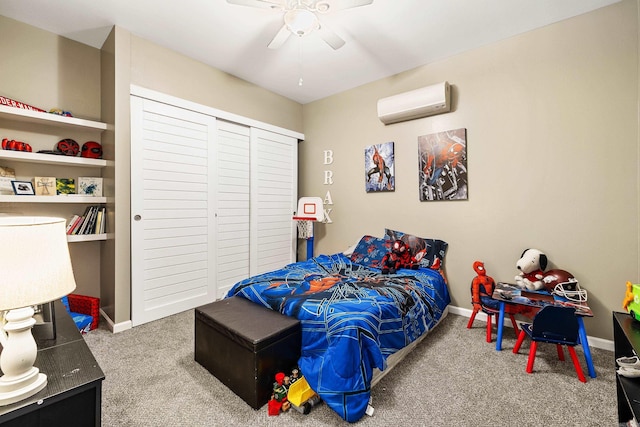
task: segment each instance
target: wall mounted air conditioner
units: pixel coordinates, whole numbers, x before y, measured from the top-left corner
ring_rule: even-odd
[[[377,106],[378,116],[381,121],[386,125],[448,112],[450,111],[450,88],[448,82],[443,82],[378,100]]]

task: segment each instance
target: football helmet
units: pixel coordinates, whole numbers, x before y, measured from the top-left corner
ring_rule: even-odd
[[[81,151],[81,157],[98,159],[102,159],[103,152],[101,144],[97,142],[93,141],[88,141],[83,144]]]
[[[570,273],[564,270],[555,269],[553,270],[547,270],[543,279],[546,289],[554,294],[573,302],[586,302],[588,297],[586,290],[581,289],[578,280]]]
[[[79,152],[80,148],[78,143],[74,139],[66,138],[61,140],[56,144],[55,151],[63,154],[69,156],[76,156]]]

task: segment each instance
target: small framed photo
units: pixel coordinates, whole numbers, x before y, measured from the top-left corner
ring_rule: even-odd
[[[14,194],[13,188],[11,182],[16,178],[15,174],[15,170],[12,168],[0,166],[0,194],[10,194],[10,195]]]
[[[34,177],[33,181],[35,188],[35,194],[45,196],[56,196],[56,177]]]
[[[56,194],[61,195],[75,194],[75,179],[71,178],[56,178]]]
[[[35,193],[34,188],[32,183],[28,181],[19,181],[14,180],[12,183],[15,195],[35,195]]]
[[[100,197],[103,195],[103,179],[100,177],[78,177],[77,186],[77,193],[82,195]]]

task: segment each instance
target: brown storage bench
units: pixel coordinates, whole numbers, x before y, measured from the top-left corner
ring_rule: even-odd
[[[297,319],[286,316],[240,297],[230,297],[195,309],[195,360],[199,363],[252,407],[257,410],[270,399],[276,372],[288,373],[296,366],[300,356],[301,342],[301,332],[300,323]]]

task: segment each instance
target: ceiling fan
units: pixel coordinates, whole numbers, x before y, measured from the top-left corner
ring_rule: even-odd
[[[245,6],[278,10],[282,12],[284,24],[268,45],[269,49],[276,49],[283,45],[292,33],[300,38],[314,31],[330,46],[335,50],[341,48],[346,42],[334,32],[321,24],[317,14],[325,14],[330,11],[347,9],[371,4],[374,0],[336,0],[332,1],[316,0],[226,0],[230,4],[241,5]]]

